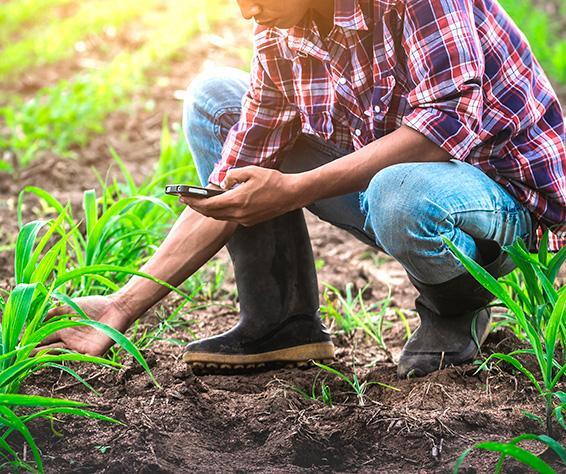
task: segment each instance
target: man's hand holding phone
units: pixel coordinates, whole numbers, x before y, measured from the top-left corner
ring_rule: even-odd
[[[213,197],[222,194],[224,191],[220,189],[214,189],[217,187],[212,187],[206,188],[198,186],[192,185],[167,185],[165,189],[165,193],[169,195],[175,195],[181,197],[206,198]]]
[[[193,194],[182,195],[179,200],[201,214],[215,219],[236,222],[245,226],[251,226],[305,206],[309,201],[302,202],[304,195],[301,191],[303,184],[301,180],[301,174],[284,174],[278,171],[254,166],[250,166],[242,168],[230,170],[227,174],[221,189],[213,185],[209,185],[206,189],[221,192],[215,196],[207,197],[202,194],[198,197]]]

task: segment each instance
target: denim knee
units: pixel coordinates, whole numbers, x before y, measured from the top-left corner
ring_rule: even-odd
[[[186,92],[183,108],[183,129],[199,174],[202,183],[206,184],[215,164],[219,160],[223,144],[230,129],[238,121],[241,110],[241,100],[247,89],[250,77],[243,71],[232,68],[219,68],[198,75],[191,83]]]
[[[441,244],[439,237],[437,223],[446,217],[447,212],[430,198],[423,190],[415,188],[416,181],[410,179],[412,174],[416,171],[412,163],[390,166],[377,173],[372,179],[361,201],[362,211],[366,216],[364,228],[367,232],[375,236],[376,244],[390,255],[398,259],[407,261],[421,249],[423,240],[428,241],[429,246],[435,239]]]

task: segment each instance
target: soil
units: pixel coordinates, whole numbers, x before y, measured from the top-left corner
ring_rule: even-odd
[[[386,383],[396,389],[373,384],[368,387],[362,406],[346,383],[315,368],[274,370],[234,375],[196,375],[181,362],[182,346],[161,340],[143,352],[161,387],[156,387],[138,365],[125,357],[125,368],[119,371],[81,366],[76,368],[100,393],[98,397],[66,375],[50,369],[33,375],[23,388],[24,392],[87,401],[97,411],[121,421],[119,425],[62,416],[62,422],[37,421],[29,425],[43,453],[47,473],[133,472],[148,473],[205,472],[450,472],[459,454],[480,440],[506,440],[525,432],[540,432],[538,425],[521,414],[526,411],[541,415],[541,402],[529,383],[504,366],[476,374],[476,364],[450,368],[418,380],[396,380],[396,366],[364,335],[345,336],[334,330],[337,357],[335,367],[350,376],[355,372],[361,381]],[[40,185],[56,196],[78,205],[85,189],[97,186],[93,168],[105,174],[112,162],[107,147],[113,146],[140,180],[151,173],[158,151],[163,115],[167,114],[171,123],[180,121],[182,91],[199,71],[214,64],[241,66],[242,58],[229,44],[249,45],[249,27],[238,21],[225,26],[216,36],[199,36],[166,71],[154,71],[149,87],[138,95],[131,110],[113,113],[106,122],[106,135],[97,137],[73,161],[47,155],[16,176],[0,175],[0,248],[12,242],[17,231],[15,208],[17,192],[28,184]],[[321,263],[319,281],[341,288],[351,282],[357,289],[366,288],[367,301],[378,301],[392,292],[392,305],[405,311],[413,330],[419,322],[412,308],[416,293],[399,264],[385,255],[378,255],[348,234],[307,215],[315,256]],[[190,332],[179,327],[165,336],[184,342],[225,331],[237,322],[232,274],[227,275],[224,292],[202,309],[184,313],[183,318],[190,323]],[[490,335],[485,345],[485,354],[516,349],[522,344],[505,330]],[[484,452],[474,452],[467,461],[468,472],[492,472],[497,457]],[[298,394],[298,388],[308,393],[324,378],[331,389],[332,408]],[[386,332],[386,341],[395,361],[403,345],[404,329],[397,321]],[[0,287],[12,284],[12,253],[0,252]],[[155,324],[159,314],[168,314],[178,301],[172,295],[158,308],[148,313],[142,322],[147,328]],[[33,78],[22,85],[21,94],[29,93]],[[519,466],[509,462],[507,472],[523,472]],[[29,205],[25,214],[31,218],[40,211]],[[150,98],[155,103],[152,111],[143,106]],[[225,253],[221,252],[218,259],[229,262]]]

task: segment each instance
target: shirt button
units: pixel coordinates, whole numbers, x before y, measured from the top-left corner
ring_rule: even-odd
[[[380,113],[381,111],[381,107],[378,105],[377,104],[374,108],[374,110],[376,113]]]
[[[354,134],[358,137],[360,137],[362,133],[363,132],[359,129],[356,129],[354,132]]]
[[[344,85],[348,82],[347,81],[344,77],[341,77],[338,82],[340,83],[338,84]]]

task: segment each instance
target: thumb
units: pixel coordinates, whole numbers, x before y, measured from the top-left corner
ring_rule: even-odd
[[[248,181],[253,175],[250,167],[243,167],[245,168],[233,169],[228,171],[224,179],[221,184],[222,189],[228,190],[238,184]]]

